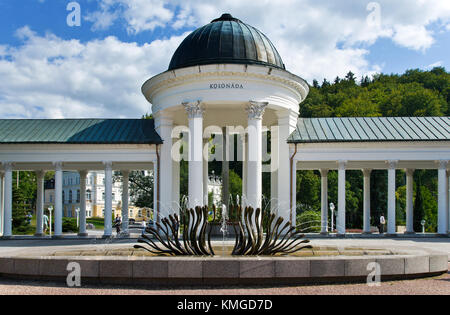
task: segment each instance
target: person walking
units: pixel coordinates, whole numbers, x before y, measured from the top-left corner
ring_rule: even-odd
[[[121,217],[120,219],[119,215],[117,215],[114,221],[114,226],[116,229],[116,233],[119,234],[121,230]]]
[[[44,233],[46,233],[48,229],[49,225],[49,218],[44,212],[43,219],[43,229]]]
[[[386,222],[384,215],[384,213],[382,213],[380,217],[380,234],[384,234],[385,229],[384,229]]]

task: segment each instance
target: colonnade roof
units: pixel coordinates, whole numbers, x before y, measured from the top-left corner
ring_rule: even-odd
[[[288,143],[320,143],[343,142],[374,142],[397,141],[450,141],[450,117],[362,117],[358,118],[299,118],[296,129],[288,139]]]
[[[4,120],[0,120],[0,144],[48,144],[52,143],[57,144],[161,144],[162,140],[154,128],[154,121],[151,119],[57,119],[53,120],[37,119],[28,120],[24,119],[8,119]]]

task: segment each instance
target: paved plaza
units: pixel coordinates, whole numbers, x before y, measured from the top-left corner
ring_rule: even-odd
[[[242,286],[217,286],[191,287],[187,286],[175,287],[116,286],[95,284],[84,284],[79,288],[67,288],[63,283],[21,280],[0,279],[0,294],[50,294],[54,295],[61,294],[100,294],[158,294],[221,295],[244,295],[301,294],[301,295],[316,294],[426,294],[436,295],[441,294],[450,295],[450,272],[441,276],[423,279],[411,280],[382,282],[379,287],[371,287],[366,284],[349,284],[286,286],[273,286],[267,285],[246,287]],[[35,256],[46,255],[60,251],[72,251],[95,250],[104,251],[131,248],[136,240],[102,240],[98,239],[74,240],[12,240],[0,242],[0,257]],[[413,238],[411,239],[312,239],[312,245],[318,247],[332,246],[338,248],[380,248],[392,250],[424,250],[430,252],[446,253],[450,259],[450,238]],[[232,244],[231,239],[225,244]]]

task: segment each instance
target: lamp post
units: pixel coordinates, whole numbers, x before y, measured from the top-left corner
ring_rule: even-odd
[[[330,206],[331,214],[331,233],[333,233],[334,229],[334,213],[335,207],[334,203],[330,203],[329,208]]]
[[[52,216],[53,206],[49,206],[48,211],[49,209],[49,234],[51,238],[52,235]]]
[[[77,217],[77,227],[79,227],[79,216],[80,208],[76,208],[75,210]]]
[[[422,233],[425,234],[425,227],[426,221],[424,220],[421,221],[422,229]]]

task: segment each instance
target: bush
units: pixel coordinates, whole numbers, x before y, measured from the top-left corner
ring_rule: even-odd
[[[297,226],[299,230],[305,233],[320,233],[321,231],[321,213],[313,210],[307,210],[309,211],[304,211],[304,212],[297,216]]]
[[[62,223],[62,231],[66,233],[70,233],[71,232],[75,233],[78,232],[78,228],[76,223],[76,219],[67,218],[63,218]]]

